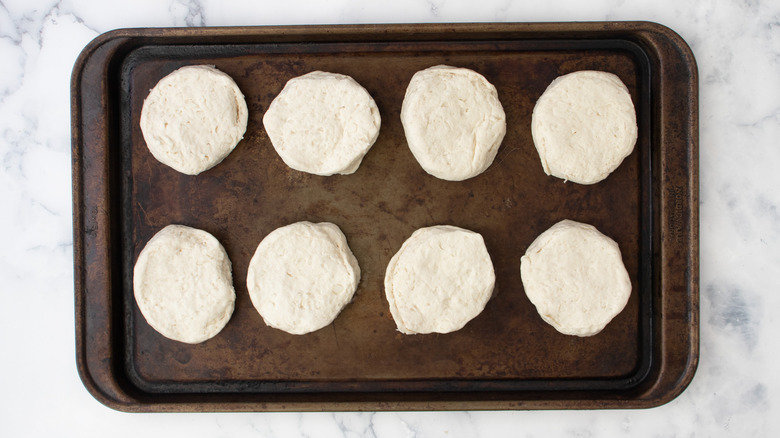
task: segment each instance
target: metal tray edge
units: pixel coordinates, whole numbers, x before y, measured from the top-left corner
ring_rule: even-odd
[[[454,410],[459,409],[486,410],[648,408],[662,405],[676,398],[690,383],[697,368],[699,356],[699,325],[698,321],[699,293],[698,160],[698,74],[694,56],[689,46],[677,33],[659,23],[635,22],[525,23],[482,23],[426,24],[278,26],[256,27],[176,28],[152,28],[118,29],[98,36],[84,48],[74,65],[71,81],[72,166],[73,176],[74,276],[76,323],[76,355],[79,375],[88,391],[100,402],[111,408],[128,412],[275,411],[297,411]],[[147,403],[125,391],[120,385],[110,388],[95,378],[87,358],[86,346],[90,334],[86,322],[86,268],[83,262],[86,243],[84,238],[86,231],[82,169],[84,162],[80,152],[84,145],[83,116],[81,109],[79,87],[87,64],[94,61],[95,52],[108,45],[119,46],[125,41],[138,38],[146,39],[164,35],[169,37],[196,38],[210,35],[259,36],[277,36],[283,29],[289,39],[314,34],[362,36],[380,31],[385,35],[391,30],[395,35],[409,33],[434,35],[447,34],[451,36],[469,31],[482,33],[527,32],[554,32],[562,26],[568,26],[568,31],[574,34],[583,33],[643,32],[654,38],[662,37],[679,50],[682,62],[691,69],[689,142],[688,193],[686,205],[690,213],[686,225],[685,233],[690,246],[687,254],[690,270],[687,290],[690,301],[690,350],[675,385],[662,394],[654,394],[652,387],[637,399],[613,400],[555,399],[545,400],[439,401],[404,401],[390,402],[350,401],[329,403],[327,410],[322,403],[299,402],[263,403],[233,401],[184,403],[175,402]],[[94,220],[109,223],[109,213],[102,210]],[[101,60],[106,65],[111,57]],[[110,236],[111,230],[102,230]],[[111,373],[111,365],[105,365]]]

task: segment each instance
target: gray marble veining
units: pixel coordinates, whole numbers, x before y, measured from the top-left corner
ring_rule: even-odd
[[[3,393],[0,397],[0,436],[154,436],[163,431],[176,436],[447,437],[507,436],[540,437],[771,436],[779,430],[780,380],[776,371],[780,274],[780,171],[780,1],[715,1],[683,2],[672,0],[629,2],[619,0],[532,2],[501,0],[464,1],[448,0],[375,2],[336,0],[325,2],[184,1],[4,0],[0,2],[0,200],[0,227],[3,231],[0,258],[0,351],[4,352],[0,365]],[[99,33],[121,27],[334,23],[484,21],[574,21],[578,20],[650,20],[669,26],[685,37],[696,55],[700,74],[701,254],[701,362],[692,384],[681,396],[661,408],[639,411],[246,414],[131,415],[114,412],[92,399],[79,381],[74,364],[69,103],[70,70],[81,49]]]

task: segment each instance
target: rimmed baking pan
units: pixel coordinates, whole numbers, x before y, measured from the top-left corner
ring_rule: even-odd
[[[100,36],[83,49],[72,75],[72,132],[77,366],[85,386],[100,402],[123,411],[281,411],[642,408],[663,404],[678,395],[691,380],[698,361],[698,82],[694,57],[685,42],[671,30],[653,22],[606,23],[405,24],[383,25],[149,29],[116,30]],[[363,273],[355,298],[330,327],[298,337],[267,327],[249,301],[245,283],[248,262],[261,239],[277,227],[301,220],[334,222],[344,231]],[[482,233],[498,276],[496,291],[484,311],[460,331],[445,335],[403,335],[396,330],[384,297],[383,278],[388,261],[415,228],[447,223]],[[545,176],[531,138],[530,123],[534,103],[554,77],[578,70],[602,70],[617,74],[629,89],[637,111],[639,138],[634,151],[608,179],[593,185],[580,185]],[[132,275],[136,256],[154,233],[172,222],[204,229],[222,241],[232,261],[237,300],[233,317],[219,336],[196,346],[164,339],[145,322],[133,300]],[[634,288],[626,308],[598,335],[584,338],[562,335],[542,321],[524,294],[519,272],[521,255],[537,235],[563,218],[591,223],[618,242]],[[407,147],[399,115],[406,87],[414,72],[440,63],[477,70],[496,86],[507,117],[507,133],[493,165],[480,176],[461,182],[442,181],[424,173]],[[316,70],[349,74],[372,94],[383,118],[379,138],[354,175],[322,177],[291,170],[277,156],[261,124],[264,111],[290,78]],[[233,77],[247,98],[250,119],[244,140],[221,164],[197,176],[182,175],[155,160],[146,147],[138,123],[143,100],[158,80],[183,65],[211,64]]]

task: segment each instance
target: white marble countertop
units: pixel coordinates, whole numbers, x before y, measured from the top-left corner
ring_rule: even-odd
[[[458,1],[448,0],[374,2],[347,0],[312,2],[143,0],[116,2],[92,0],[5,0],[0,3],[0,165],[0,227],[3,231],[0,255],[0,383],[0,436],[199,436],[437,437],[508,436],[540,437],[769,436],[780,429],[780,382],[772,364],[780,358],[773,335],[780,325],[774,313],[780,306],[780,248],[780,21],[780,1],[698,1],[659,0],[639,2],[617,0],[526,2],[503,0]],[[114,411],[95,401],[82,385],[75,367],[73,300],[69,92],[71,68],[81,49],[98,34],[122,27],[408,22],[597,21],[604,20],[645,20],[659,22],[678,32],[694,50],[700,74],[701,284],[701,361],[692,383],[682,395],[662,407],[644,410],[522,412],[358,413],[127,414]]]

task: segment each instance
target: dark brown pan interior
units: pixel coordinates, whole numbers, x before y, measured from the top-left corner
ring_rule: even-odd
[[[640,48],[625,41],[596,41],[578,44],[538,41],[533,44],[489,41],[443,44],[335,44],[146,46],[134,50],[121,65],[121,102],[117,116],[121,125],[122,227],[125,339],[126,371],[136,385],[150,392],[230,391],[335,390],[345,381],[354,390],[479,390],[489,386],[510,389],[591,387],[601,389],[624,389],[648,369],[650,343],[650,278],[641,278],[641,265],[649,263],[649,221],[652,211],[643,182],[651,177],[649,126],[649,65]],[[332,325],[309,335],[295,336],[266,326],[248,299],[245,280],[248,263],[261,239],[275,228],[301,220],[334,222],[344,231],[364,273],[355,298]],[[495,264],[497,291],[483,313],[462,330],[452,334],[407,336],[396,332],[382,288],[386,263],[415,229],[436,224],[452,224],[482,233]],[[637,108],[641,136],[634,153],[604,182],[587,187],[544,175],[530,135],[531,113],[536,99],[556,76],[579,70],[602,70],[617,74],[627,84]],[[167,340],[146,324],[133,302],[131,274],[136,256],[154,233],[172,222],[208,230],[223,243],[233,263],[237,301],[236,311],[226,328],[215,338],[195,347]],[[582,338],[561,335],[542,321],[524,294],[519,274],[520,258],[535,236],[562,218],[591,223],[619,242],[634,289],[627,308],[598,336]],[[414,72],[440,63],[477,70],[496,86],[507,115],[507,134],[493,165],[482,175],[463,182],[442,181],[423,172],[406,145],[399,113],[406,86]],[[349,74],[372,94],[382,115],[380,136],[355,175],[322,177],[291,170],[275,153],[262,126],[263,113],[288,79],[316,70]],[[210,64],[232,76],[246,96],[250,114],[246,137],[224,162],[199,176],[185,176],[157,162],[147,150],[138,123],[144,97],[159,79],[183,65]]]

